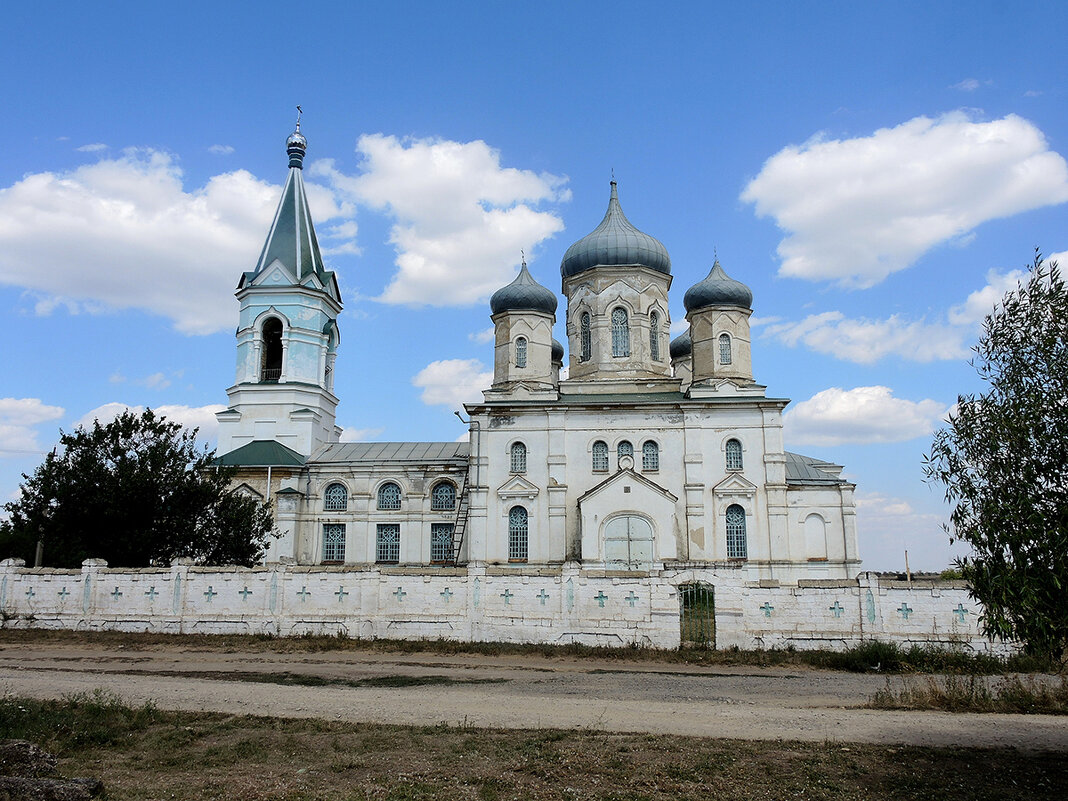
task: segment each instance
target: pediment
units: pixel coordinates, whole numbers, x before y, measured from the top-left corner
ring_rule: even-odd
[[[506,499],[521,499],[533,500],[539,493],[539,488],[521,475],[511,476],[511,478],[498,488],[497,493],[498,497]]]
[[[291,285],[296,283],[296,278],[284,265],[279,259],[275,259],[266,269],[262,271],[253,279],[252,286],[270,286]]]
[[[580,504],[590,500],[601,494],[614,489],[617,484],[627,482],[626,486],[633,486],[645,491],[652,492],[668,499],[673,503],[679,499],[668,490],[631,469],[624,469],[617,472],[589,490],[578,499]]]
[[[756,494],[757,486],[751,482],[739,473],[731,473],[722,481],[713,487],[713,494],[720,496],[740,496],[751,497]]]
[[[264,496],[258,491],[246,483],[242,483],[234,488],[233,492],[239,495],[252,498],[256,500],[262,501]]]
[[[319,279],[315,272],[311,272],[305,277],[301,283],[302,286],[312,288],[320,291],[324,289],[324,284]]]

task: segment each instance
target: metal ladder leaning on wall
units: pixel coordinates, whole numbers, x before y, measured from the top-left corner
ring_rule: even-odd
[[[458,563],[463,545],[464,537],[469,514],[469,497],[468,490],[470,482],[470,462],[468,464],[458,496],[457,511],[453,529],[452,550],[452,557],[450,563],[453,567]]]

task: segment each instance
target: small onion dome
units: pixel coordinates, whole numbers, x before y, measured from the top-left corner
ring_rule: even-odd
[[[551,361],[554,363],[558,363],[562,364],[564,356],[564,346],[554,338],[551,340]]]
[[[750,309],[752,305],[752,292],[746,285],[728,277],[717,259],[707,277],[688,289],[684,296],[684,307],[688,313],[712,306],[736,306]]]
[[[670,342],[669,347],[669,353],[672,360],[688,357],[692,354],[692,342],[689,329]]]
[[[524,260],[519,274],[510,284],[498,290],[491,296],[490,302],[491,314],[496,314],[507,311],[536,311],[555,315],[558,303],[556,295],[549,289],[541,285],[531,276]]]
[[[670,258],[664,245],[656,239],[640,231],[631,224],[624,214],[618,200],[616,182],[612,180],[609,207],[601,223],[589,234],[571,245],[565,253],[561,263],[561,275],[565,278],[576,275],[598,266],[643,266],[670,275]]]
[[[290,159],[289,164],[290,167],[302,168],[302,164],[307,146],[307,141],[300,131],[300,124],[298,121],[295,131],[287,138],[286,145],[287,153]]]

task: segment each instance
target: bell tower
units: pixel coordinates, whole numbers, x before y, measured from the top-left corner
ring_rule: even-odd
[[[220,423],[218,449],[220,456],[255,441],[275,441],[306,457],[325,443],[338,441],[340,430],[334,422],[338,399],[333,393],[333,368],[340,337],[337,320],[343,306],[335,274],[324,267],[306,198],[302,170],[308,140],[301,133],[299,115],[295,131],[286,139],[289,172],[274,219],[254,270],[242,274],[235,294],[240,304],[235,384],[227,390],[230,408],[216,415]]]

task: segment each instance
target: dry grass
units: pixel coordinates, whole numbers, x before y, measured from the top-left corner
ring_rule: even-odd
[[[881,709],[936,710],[954,712],[1012,713],[1068,715],[1068,677],[1061,676],[1059,683],[1040,680],[1033,677],[1005,676],[994,684],[980,676],[960,676],[949,675],[941,677],[906,678],[897,690],[888,678],[886,688],[873,695],[869,707]]]
[[[429,653],[440,655],[538,656],[544,658],[594,658],[633,663],[644,662],[697,665],[802,666],[853,672],[998,674],[1007,673],[1058,672],[1064,665],[1023,655],[1006,658],[934,647],[902,648],[892,643],[871,640],[844,651],[778,649],[745,651],[734,648],[719,650],[697,649],[666,650],[635,648],[615,648],[580,645],[530,645],[507,643],[471,643],[442,640],[364,640],[325,636],[275,637],[260,635],[182,635],[112,632],[88,632],[0,629],[0,645],[24,643],[95,644],[132,650],[183,649],[188,651],[298,653],[349,651],[380,653]]]
[[[356,799],[483,799],[626,799],[630,801],[680,799],[811,799],[871,801],[923,798],[976,801],[1046,799],[1062,801],[1068,782],[1068,762],[1059,754],[1022,754],[1012,750],[970,751],[955,749],[742,741],[580,731],[504,731],[446,727],[408,727],[163,712],[147,707],[132,709],[105,695],[53,702],[9,698],[0,701],[0,736],[31,739],[59,755],[64,775],[92,775],[104,780],[111,801],[152,798],[298,801]]]

